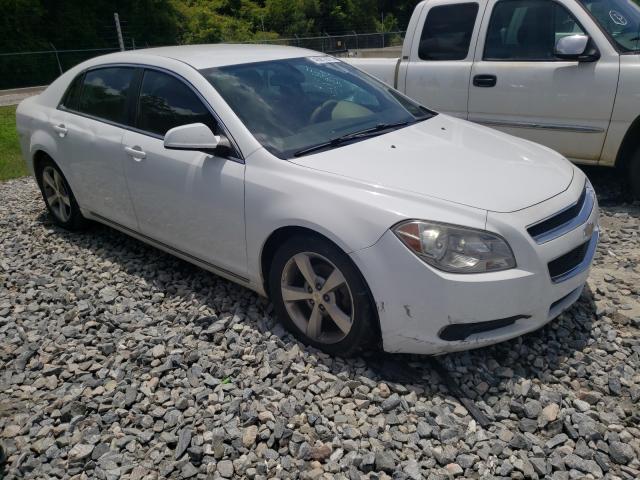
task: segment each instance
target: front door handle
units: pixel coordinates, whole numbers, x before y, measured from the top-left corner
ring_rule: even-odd
[[[61,138],[65,137],[68,132],[68,130],[64,124],[55,124],[51,127],[53,127],[54,131],[56,131]]]
[[[131,147],[125,146],[127,147],[124,147],[125,152],[136,160],[139,161],[145,158],[146,158],[146,152],[143,151],[140,146]]]
[[[473,85],[477,87],[483,87],[487,88],[490,87],[494,87],[497,83],[497,79],[496,75],[488,74],[481,74],[473,77]]]

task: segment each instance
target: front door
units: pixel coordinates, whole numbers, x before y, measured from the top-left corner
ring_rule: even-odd
[[[214,118],[196,93],[180,79],[170,74],[149,69],[145,70],[141,85],[136,118],[136,131],[126,131],[123,140],[123,149],[126,154],[125,172],[142,234],[198,260],[206,262],[217,268],[242,276],[246,274],[246,259],[244,209],[244,164],[237,159],[219,157],[195,151],[166,150],[162,138],[173,127],[193,123],[204,123],[215,131],[219,128]]]
[[[489,4],[481,32],[470,82],[469,107],[469,119],[545,145],[575,160],[598,162],[609,124],[617,85],[619,68],[618,57],[601,49],[601,59],[591,62],[565,61],[555,58],[554,49],[557,39],[567,35],[589,34],[569,10],[560,3],[552,0],[492,0]]]

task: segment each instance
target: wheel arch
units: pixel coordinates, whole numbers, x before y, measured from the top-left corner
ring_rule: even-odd
[[[636,151],[640,148],[640,114],[631,124],[624,137],[616,157],[615,167],[621,172],[625,172]]]
[[[374,326],[376,330],[377,339],[381,340],[381,329],[379,316],[377,310],[374,296],[367,280],[358,266],[349,255],[344,248],[330,238],[311,228],[294,225],[289,225],[277,229],[272,232],[264,243],[260,255],[260,270],[262,286],[266,294],[269,295],[269,269],[279,246],[287,240],[296,236],[314,236],[330,243],[347,255],[352,264],[360,276],[367,290],[367,292],[372,303],[372,313],[374,317]]]
[[[37,180],[37,173],[42,166],[43,163],[47,160],[52,161],[59,169],[60,167],[55,161],[51,155],[42,149],[38,149],[33,153],[32,158],[33,171]]]

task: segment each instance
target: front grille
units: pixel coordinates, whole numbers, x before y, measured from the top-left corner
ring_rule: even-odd
[[[558,258],[548,263],[548,268],[551,279],[555,282],[557,281],[577,267],[579,266],[584,259],[588,250],[589,244],[589,240],[579,246]]]
[[[576,203],[556,214],[542,221],[527,228],[528,233],[532,236],[537,243],[541,243],[557,237],[552,233],[556,232],[560,235],[567,232],[560,232],[565,226],[569,227],[581,213],[585,205],[587,198],[587,189],[585,186],[581,195]],[[588,217],[591,211],[590,207],[586,213]]]

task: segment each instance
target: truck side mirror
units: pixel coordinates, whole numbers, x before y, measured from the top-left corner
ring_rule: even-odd
[[[557,40],[554,53],[556,57],[565,60],[573,60],[585,62],[598,60],[599,54],[597,50],[593,45],[589,36],[580,34],[561,37]]]

